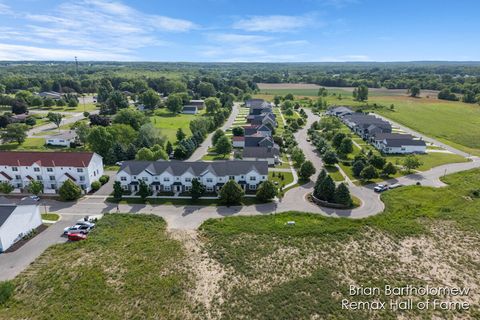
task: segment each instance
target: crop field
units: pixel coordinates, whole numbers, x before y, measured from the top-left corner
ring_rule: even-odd
[[[478,188],[477,182],[480,177],[480,169],[448,176],[443,180],[451,186],[438,189],[413,186],[386,192],[381,196],[386,203],[386,212],[375,217],[359,220],[328,218],[317,215],[292,212],[252,217],[234,217],[206,221],[202,227],[202,234],[206,240],[206,248],[223,275],[217,286],[223,299],[215,299],[214,310],[225,318],[270,319],[373,319],[396,319],[396,313],[390,310],[367,312],[342,310],[340,302],[344,298],[356,301],[389,300],[381,294],[370,297],[349,297],[347,287],[351,284],[367,286],[398,285],[410,284],[415,285],[480,287],[478,253],[474,248],[480,239],[480,219],[477,213],[480,208],[480,199],[471,197],[470,191]],[[409,310],[402,313],[403,318],[451,318],[475,319],[480,316],[478,305],[480,294],[477,292],[464,298],[473,305],[467,312]],[[287,225],[287,221],[295,221],[295,226]],[[416,302],[422,297],[412,297]]]

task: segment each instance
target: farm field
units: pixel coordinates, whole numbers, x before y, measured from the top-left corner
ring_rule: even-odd
[[[155,110],[155,115],[149,117],[153,125],[161,130],[162,135],[165,135],[172,144],[176,142],[176,133],[179,128],[183,128],[182,129],[188,136],[192,135],[189,126],[190,122],[197,117],[204,115],[206,111],[202,109],[197,115],[185,114],[181,114],[175,115],[173,114],[165,108]]]
[[[480,208],[480,199],[469,200],[465,198],[472,188],[477,188],[480,170],[476,170],[448,176],[443,179],[450,186],[438,189],[414,186],[388,191],[381,196],[386,203],[386,212],[374,217],[358,220],[339,218],[332,219],[312,214],[293,212],[251,217],[233,217],[206,221],[201,228],[201,234],[206,238],[206,249],[211,257],[226,271],[217,289],[222,293],[223,303],[217,303],[212,306],[227,318],[290,319],[334,318],[343,319],[395,319],[397,314],[390,310],[367,313],[342,310],[339,301],[344,298],[355,300],[348,296],[348,284],[380,286],[385,284],[398,285],[450,285],[471,287],[480,285],[478,258],[478,252],[472,248],[480,239],[480,219],[476,213]],[[465,313],[446,311],[420,311],[415,309],[401,313],[406,318],[443,318],[448,316],[475,320],[479,315],[478,308],[474,307]],[[386,297],[381,294],[373,297],[362,297],[363,301],[375,300],[388,301]],[[478,304],[479,292],[467,298],[474,305]],[[295,226],[288,226],[286,221],[295,221]]]

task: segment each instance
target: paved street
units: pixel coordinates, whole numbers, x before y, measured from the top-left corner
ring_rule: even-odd
[[[212,146],[212,137],[214,133],[215,132],[211,132],[203,142],[194,152],[187,161],[199,161],[204,155],[208,153],[208,148]],[[229,117],[221,128],[224,131],[231,127],[237,116],[239,112],[239,110],[241,103],[237,102],[235,102],[231,113]]]
[[[58,222],[48,228],[34,238],[29,241],[15,252],[0,254],[0,281],[9,280],[14,278],[26,268],[51,245],[58,243],[62,243],[66,241],[66,238],[62,236],[64,228],[73,224],[77,220],[81,218],[80,216],[65,216]]]
[[[56,125],[52,123],[48,123],[42,126],[34,127],[28,131],[28,136],[31,137],[43,137],[40,134],[46,131],[49,131],[57,129]],[[71,115],[71,117],[69,118],[64,118],[62,121],[61,125],[64,125],[74,123],[77,121],[84,119],[83,112],[71,113],[73,112],[58,112],[67,115]],[[95,114],[99,113],[98,109],[90,112],[90,114]],[[38,112],[33,111],[32,113],[46,113],[44,112]]]

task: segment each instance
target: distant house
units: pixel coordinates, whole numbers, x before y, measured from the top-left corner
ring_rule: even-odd
[[[187,114],[197,114],[198,112],[198,107],[193,105],[187,105],[183,107],[183,109],[182,113]]]
[[[47,137],[46,140],[46,144],[48,145],[57,146],[70,147],[70,146],[78,141],[78,137],[76,133],[73,131],[67,131],[65,132],[61,132]]]
[[[271,137],[265,137],[260,134],[256,134],[251,136],[245,136],[245,147],[274,147],[275,143]]]
[[[62,94],[54,91],[46,91],[38,93],[38,97],[39,96],[43,98],[48,98],[56,100],[58,100],[62,98]]]
[[[383,153],[392,154],[401,154],[422,153],[426,153],[426,145],[425,141],[421,140],[409,139],[390,139],[386,138],[380,143],[381,149],[380,149]]]
[[[242,159],[252,161],[267,161],[270,166],[273,166],[281,162],[279,157],[280,153],[278,146],[270,147],[258,147],[244,147],[242,154]]]
[[[234,148],[243,148],[245,145],[245,137],[243,136],[233,136],[232,139],[232,144]]]
[[[40,226],[42,223],[38,202],[28,198],[21,200],[17,205],[3,197],[0,197],[0,253],[5,251],[30,232]]]
[[[260,115],[248,116],[247,118],[247,122],[250,122],[252,126],[253,125],[269,125],[273,127],[277,127],[277,121],[276,123],[275,115],[272,113],[264,113]]]
[[[262,106],[265,105],[266,107],[267,103],[264,99],[250,99],[245,101],[245,106],[249,108]]]
[[[398,139],[403,140],[408,139],[412,140],[414,138],[413,136],[409,134],[389,133],[379,133],[370,138],[370,142],[379,150],[383,148],[382,142],[386,139],[393,140]]]
[[[346,115],[350,115],[354,113],[350,108],[342,106],[338,107],[333,107],[329,108],[326,112],[327,115],[337,116],[338,117],[342,117]]]
[[[204,100],[199,99],[197,100],[191,100],[189,101],[189,105],[194,106],[196,106],[198,110],[200,110],[204,109],[205,105]]]
[[[17,114],[13,115],[10,117],[10,121],[13,123],[21,123],[25,122],[29,115],[25,113],[21,114]]]
[[[251,125],[249,126],[244,126],[244,134],[245,136],[254,135],[258,133],[259,134],[266,137],[272,135],[272,131],[271,130],[268,126],[264,125]]]

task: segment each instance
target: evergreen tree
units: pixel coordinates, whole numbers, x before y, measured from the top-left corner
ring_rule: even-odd
[[[62,185],[59,189],[58,191],[61,199],[65,201],[72,201],[77,199],[81,197],[82,192],[81,188],[68,178]]]
[[[269,180],[263,182],[262,183],[258,189],[255,197],[261,201],[268,201],[276,197],[278,193],[278,190],[274,183]]]
[[[121,185],[119,181],[115,181],[113,185],[113,191],[114,189],[113,195],[114,199],[119,200],[121,200],[123,195],[123,191]]]
[[[352,166],[352,172],[355,177],[359,178],[362,171],[365,167],[365,162],[361,160],[358,160],[354,162]]]
[[[332,202],[334,201],[335,188],[335,184],[332,178],[328,175],[327,175],[320,184],[318,190],[318,197],[316,196],[318,198],[325,201]]]
[[[382,173],[386,176],[395,175],[397,171],[397,170],[394,164],[390,162],[388,162],[384,167]]]
[[[244,191],[242,187],[234,180],[229,180],[221,189],[219,193],[220,202],[228,206],[236,204],[240,204],[243,196],[244,195]]]
[[[360,175],[361,179],[368,181],[369,180],[374,179],[378,177],[378,173],[374,166],[370,165],[368,165],[361,171]]]
[[[200,198],[205,192],[205,187],[198,181],[199,180],[195,178],[192,180],[192,184],[190,192],[191,194],[191,199],[194,201]]]
[[[145,182],[146,181],[140,180],[139,185],[139,189],[138,194],[144,202],[148,196],[151,196],[151,191],[149,187]]]
[[[347,205],[345,206],[350,206],[352,205],[352,201],[350,193],[348,188],[344,183],[340,183],[336,189],[335,191],[334,198],[334,202],[340,204]]]
[[[44,187],[43,183],[41,181],[33,180],[32,180],[26,188],[28,191],[34,195],[39,195],[37,194],[43,193]]]
[[[314,173],[315,175],[316,170],[311,161],[305,161],[301,166],[299,172],[299,176],[304,180],[308,180]]]

